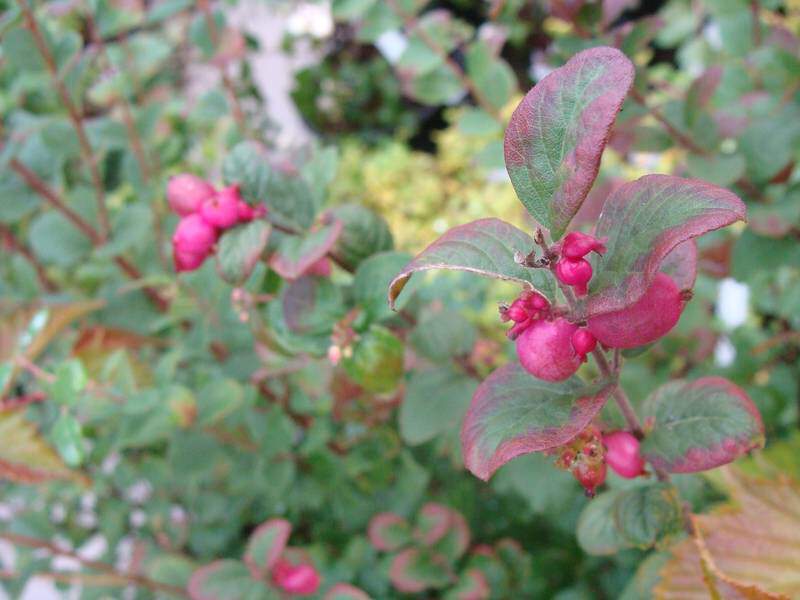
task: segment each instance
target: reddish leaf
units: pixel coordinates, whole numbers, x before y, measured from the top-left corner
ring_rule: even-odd
[[[643,406],[643,414],[654,419],[654,427],[642,443],[641,450],[643,457],[657,467],[674,473],[688,473],[711,469],[731,462],[746,452],[764,445],[764,426],[758,410],[744,391],[732,383],[720,377],[704,377],[693,382],[673,381],[662,386],[647,399]]]
[[[396,555],[390,564],[389,578],[395,588],[404,593],[418,593],[426,589],[443,587],[450,582],[450,568],[443,556],[421,551],[415,548],[409,548]]]
[[[396,514],[387,512],[378,514],[371,519],[368,528],[368,537],[373,546],[377,549],[383,551],[394,551],[407,544],[411,539],[411,535],[410,528],[406,520]]]
[[[604,405],[608,389],[605,385],[587,385],[576,377],[557,383],[546,382],[532,377],[515,361],[492,373],[477,389],[463,424],[461,438],[466,467],[479,478],[486,480],[502,465],[519,455],[545,450],[565,444],[586,427]]]
[[[300,277],[315,263],[326,255],[336,242],[342,230],[343,225],[341,221],[337,220],[303,236],[285,236],[280,246],[270,259],[269,264],[281,277],[292,280]]]
[[[700,181],[665,175],[649,175],[624,185],[610,195],[606,202],[595,233],[599,237],[608,237],[606,254],[592,259],[595,267],[594,275],[590,283],[585,317],[622,309],[636,302],[648,288],[665,257],[680,243],[746,218],[746,207],[737,196],[725,189]]]
[[[471,568],[462,574],[457,585],[445,595],[447,600],[488,600],[491,596],[491,589],[486,577],[482,571],[476,568]]]
[[[422,544],[426,546],[435,546],[435,550],[445,555],[452,560],[459,558],[469,546],[470,534],[469,528],[463,516],[458,511],[440,504],[431,502],[424,505],[420,511],[415,534]]]
[[[331,588],[324,596],[324,600],[370,600],[370,597],[362,590],[349,584],[343,583],[338,583]]]
[[[268,574],[270,570],[284,551],[290,535],[292,526],[286,519],[271,519],[257,527],[250,537],[244,555],[244,561],[254,578],[261,578]]]
[[[499,219],[486,218],[453,228],[431,244],[411,261],[391,282],[389,288],[389,302],[393,309],[395,301],[411,276],[417,272],[439,269],[467,271],[488,277],[519,282],[536,289],[552,300],[555,295],[553,279],[541,269],[532,269],[521,266],[514,259],[515,252],[526,254],[535,247],[531,237],[516,227]]]
[[[681,243],[677,246],[669,253],[661,264],[660,271],[669,275],[681,290],[691,290],[694,286],[697,273],[697,259],[698,253],[696,241],[692,239]]]
[[[243,600],[261,597],[268,597],[269,591],[264,584],[251,578],[247,568],[241,562],[234,560],[217,560],[196,570],[192,575],[187,586],[187,591],[191,600]]]
[[[541,224],[550,229],[554,239],[559,239],[582,204],[596,177],[601,157],[617,114],[633,81],[634,67],[621,51],[607,47],[597,47],[580,52],[564,65],[541,80],[525,97],[513,114],[505,135],[505,156],[506,166],[517,194],[524,205]]]

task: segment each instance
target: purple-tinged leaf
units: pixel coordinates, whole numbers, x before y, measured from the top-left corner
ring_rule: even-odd
[[[273,566],[284,551],[290,535],[292,526],[286,519],[271,519],[257,527],[250,537],[244,555],[244,562],[250,570],[254,578],[261,578],[268,574]]]
[[[641,451],[644,458],[656,467],[675,473],[688,473],[708,470],[731,462],[750,450],[762,447],[764,443],[764,426],[758,410],[746,393],[728,380],[718,377],[704,377],[693,382],[679,381],[670,382],[657,389],[646,401],[643,406],[644,416],[655,420],[653,429],[642,442]]]
[[[255,598],[271,598],[270,591],[265,584],[252,578],[246,566],[238,560],[218,560],[200,568],[192,574],[187,586],[187,591],[191,600],[243,600]]]
[[[467,271],[488,277],[519,282],[537,290],[553,301],[555,295],[555,285],[552,276],[543,269],[532,269],[521,266],[514,260],[516,251],[527,255],[534,247],[534,241],[529,235],[510,224],[499,219],[487,218],[452,228],[415,257],[391,282],[389,288],[389,303],[394,308],[395,301],[411,276],[417,272],[438,269]]]
[[[454,562],[467,550],[470,540],[470,531],[465,519],[458,511],[443,505],[431,502],[423,506],[418,516],[417,527],[414,536],[424,545],[433,548],[437,554],[441,553]]]
[[[681,243],[672,250],[665,258],[660,267],[660,271],[665,273],[671,277],[680,290],[691,290],[694,286],[697,273],[697,267],[698,253],[696,241],[693,239]]]
[[[217,255],[218,270],[222,278],[233,285],[241,285],[250,275],[267,244],[271,228],[269,224],[263,221],[258,220],[247,224],[236,227],[226,232],[219,241]]]
[[[587,195],[597,175],[601,157],[614,122],[634,77],[634,66],[620,50],[608,47],[596,47],[578,53],[563,66],[539,81],[514,111],[505,135],[504,151],[507,170],[519,198],[528,211],[544,226],[550,229],[554,240],[560,238]]]
[[[385,551],[393,551],[398,549],[410,542],[412,538],[410,527],[406,520],[399,515],[393,513],[385,512],[374,516],[371,520],[368,527],[368,537],[373,546],[378,550]]]
[[[576,377],[557,383],[546,382],[533,377],[515,361],[492,373],[477,389],[463,424],[461,438],[466,467],[479,478],[486,480],[502,465],[520,455],[550,449],[567,443],[588,425],[604,405],[609,386],[586,384]]]
[[[686,123],[690,127],[694,125],[701,111],[706,108],[721,82],[723,71],[721,65],[714,65],[706,70],[698,77],[694,80],[688,89],[684,109],[684,119]]]
[[[459,579],[458,583],[445,595],[445,600],[489,600],[491,597],[491,589],[485,574],[478,568],[471,568],[464,572]]]
[[[595,274],[590,282],[584,317],[622,309],[634,303],[644,294],[658,271],[665,257],[680,243],[746,218],[746,206],[736,195],[727,190],[701,181],[665,175],[648,175],[622,186],[610,195],[606,202],[595,232],[596,237],[607,237],[607,251],[603,256],[592,258]]]
[[[324,600],[371,600],[369,596],[362,590],[356,587],[346,583],[337,583],[327,591],[324,597]]]
[[[420,550],[416,548],[408,548],[395,556],[390,565],[389,578],[395,588],[399,591],[405,593],[418,593],[430,588],[440,588],[446,586],[451,581],[451,570],[444,557]]]
[[[314,231],[300,236],[285,236],[276,252],[271,256],[269,265],[282,277],[291,280],[299,278],[315,263],[326,255],[336,242],[342,230],[342,222],[337,220]]]

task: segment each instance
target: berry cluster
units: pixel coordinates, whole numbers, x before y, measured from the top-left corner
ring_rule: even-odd
[[[549,381],[560,381],[566,379],[576,372],[582,362],[586,361],[586,355],[596,347],[595,337],[587,330],[569,322],[554,311],[546,298],[535,292],[526,290],[509,306],[501,306],[500,312],[502,321],[514,321],[513,325],[507,334],[510,339],[515,340],[518,358],[523,368],[538,378]]]
[[[281,556],[272,568],[272,580],[274,584],[289,595],[298,596],[306,596],[315,594],[320,587],[321,579],[320,575],[312,565],[308,564],[293,564]]]
[[[588,293],[588,284],[593,274],[592,266],[584,257],[591,252],[595,252],[601,255],[606,251],[605,239],[601,239],[579,232],[572,232],[567,234],[561,244],[561,256],[555,267],[555,275],[563,284],[571,286],[579,297]]]
[[[627,431],[616,431],[602,435],[596,426],[590,425],[568,444],[560,448],[556,466],[571,472],[575,478],[584,488],[587,496],[594,497],[597,488],[605,481],[608,466],[620,477],[631,479],[647,474],[644,461],[640,453],[640,441]]]
[[[235,184],[218,191],[206,181],[192,174],[184,173],[171,178],[167,186],[167,199],[172,210],[181,217],[172,239],[175,268],[178,272],[195,270],[201,266],[206,258],[210,255],[221,232],[240,223],[247,222],[265,215],[265,208],[253,208],[241,197],[238,186]]]

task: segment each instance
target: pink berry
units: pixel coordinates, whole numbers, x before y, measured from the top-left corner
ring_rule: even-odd
[[[198,268],[202,265],[207,255],[206,253],[200,253],[182,252],[177,249],[177,247],[173,247],[173,257],[175,268],[177,272],[184,272],[196,270]]]
[[[585,462],[578,462],[572,470],[573,475],[584,488],[586,496],[590,498],[594,497],[596,493],[596,488],[601,485],[605,481],[607,472],[606,464],[602,462],[596,464],[592,464]]]
[[[537,292],[530,292],[523,295],[525,303],[529,308],[535,311],[544,311],[550,308],[550,302],[542,295]]]
[[[571,341],[573,348],[583,362],[584,360],[585,362],[587,354],[593,351],[596,347],[597,341],[594,335],[585,328],[581,328],[576,330],[572,336]]]
[[[186,216],[198,212],[205,201],[216,193],[214,188],[207,182],[193,174],[188,173],[185,173],[172,177],[167,184],[167,198],[172,211],[181,216]]]
[[[220,229],[226,229],[236,224],[239,220],[239,205],[240,197],[237,184],[223,189],[213,197],[206,200],[202,205],[200,213],[204,220],[209,224]]]
[[[572,232],[567,234],[562,242],[562,256],[572,259],[578,259],[593,251],[599,254],[605,253],[606,249],[605,242],[607,238],[599,239],[590,235],[579,232]]]
[[[516,341],[517,356],[523,368],[536,377],[546,381],[561,381],[567,379],[576,372],[582,362],[572,346],[571,339],[578,327],[562,318],[553,320],[540,320],[532,322],[519,336]]]
[[[275,584],[284,591],[291,595],[303,596],[315,594],[319,588],[321,581],[320,575],[312,565],[306,564],[294,565],[283,559],[279,559],[273,567],[272,574],[272,579]]]
[[[603,436],[603,442],[606,448],[606,462],[619,476],[626,478],[634,478],[643,474],[645,464],[640,452],[640,442],[631,433],[624,431],[616,431]]]
[[[587,325],[590,332],[605,346],[615,348],[632,348],[648,344],[661,338],[677,324],[684,306],[680,291],[674,281],[665,273],[658,273],[650,287],[636,303],[621,310],[602,314],[589,319]]]
[[[207,223],[199,214],[192,214],[182,218],[179,222],[172,239],[175,250],[183,254],[192,254],[205,255],[210,252],[217,239],[217,232],[215,228]]]
[[[565,258],[561,258],[556,265],[555,273],[557,278],[563,283],[574,287],[577,295],[585,295],[587,291],[587,285],[591,278],[593,273],[591,264],[583,258],[575,259]]]
[[[511,304],[506,313],[509,319],[517,323],[527,320],[529,317],[528,311],[525,306],[522,300],[518,299]]]
[[[248,222],[253,220],[255,213],[252,207],[243,200],[239,200],[237,204],[237,214],[239,222]]]

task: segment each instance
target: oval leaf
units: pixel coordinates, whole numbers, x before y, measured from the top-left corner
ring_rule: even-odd
[[[674,487],[667,483],[655,482],[649,485],[638,486],[621,492],[614,501],[612,513],[615,526],[618,533],[629,545],[645,549],[653,546],[665,536],[680,530],[682,525],[682,515],[680,502]]]
[[[244,555],[244,561],[255,579],[266,575],[284,551],[290,535],[292,526],[286,519],[271,519],[257,527],[250,537]]]
[[[420,543],[426,546],[433,546],[435,551],[444,555],[451,560],[455,560],[463,554],[469,545],[470,537],[469,528],[462,514],[451,508],[437,503],[429,502],[422,507],[419,514],[415,534]]]
[[[389,577],[392,583],[397,590],[404,593],[417,593],[429,588],[438,588],[446,586],[450,581],[451,572],[443,556],[430,554],[415,548],[409,548],[396,555],[390,565]]]
[[[324,600],[370,600],[370,597],[362,590],[349,584],[343,583],[338,583],[331,588],[324,596]]]
[[[677,245],[666,257],[663,261],[659,270],[670,276],[676,284],[680,290],[691,290],[694,286],[697,274],[698,250],[696,240],[690,239]]]
[[[515,281],[531,286],[553,301],[555,297],[554,283],[551,276],[542,269],[532,269],[521,266],[514,259],[515,252],[528,253],[534,248],[533,238],[511,224],[498,219],[486,218],[453,228],[431,244],[409,263],[391,282],[389,288],[389,303],[394,309],[395,301],[411,276],[416,272],[436,269],[461,270],[492,278]]]
[[[220,240],[217,253],[218,271],[224,280],[235,285],[240,285],[249,277],[267,243],[271,228],[269,224],[263,221],[255,221],[233,228],[225,233]]]
[[[613,506],[623,490],[609,490],[598,495],[584,507],[577,522],[576,535],[578,543],[586,553],[598,556],[612,555],[629,546],[628,542],[623,538],[613,519]]]
[[[700,181],[665,175],[648,175],[622,186],[612,193],[606,201],[595,232],[598,237],[607,237],[607,252],[601,257],[594,258],[594,275],[590,283],[587,301],[587,316],[621,309],[634,303],[643,295],[667,255],[680,243],[746,218],[746,206],[736,195],[725,189]]]
[[[732,383],[720,377],[705,377],[690,383],[683,381],[673,381],[656,390],[643,405],[644,416],[654,418],[654,427],[642,443],[641,450],[644,458],[657,467],[673,473],[689,473],[711,469],[731,462],[746,452],[764,445],[764,426],[757,408],[743,390]]]
[[[554,239],[560,238],[587,195],[597,175],[602,154],[617,114],[633,82],[634,68],[629,59],[616,48],[598,47],[579,52],[563,66],[542,79],[525,97],[513,114],[505,134],[504,150],[506,167],[517,194],[523,204],[542,225],[550,229]]]
[[[370,541],[375,548],[382,551],[394,551],[405,545],[411,541],[411,532],[409,524],[400,516],[394,513],[385,512],[375,515],[371,520],[369,524],[367,534]]]
[[[192,574],[187,586],[187,590],[191,600],[218,600],[222,598],[229,600],[249,600],[257,598],[265,599],[272,597],[264,584],[251,578],[248,569],[241,562],[234,560],[218,560],[200,568]]]
[[[342,222],[337,220],[310,233],[300,236],[285,236],[278,249],[271,257],[269,264],[280,276],[286,279],[293,280],[303,275],[314,263],[323,258],[334,245],[342,230]]]
[[[575,376],[563,382],[550,383],[534,378],[515,361],[492,373],[479,387],[473,398],[462,428],[462,449],[466,467],[479,478],[486,480],[502,465],[519,455],[545,450],[565,444],[583,430],[601,409],[606,399],[608,388],[603,385],[587,385]]]

